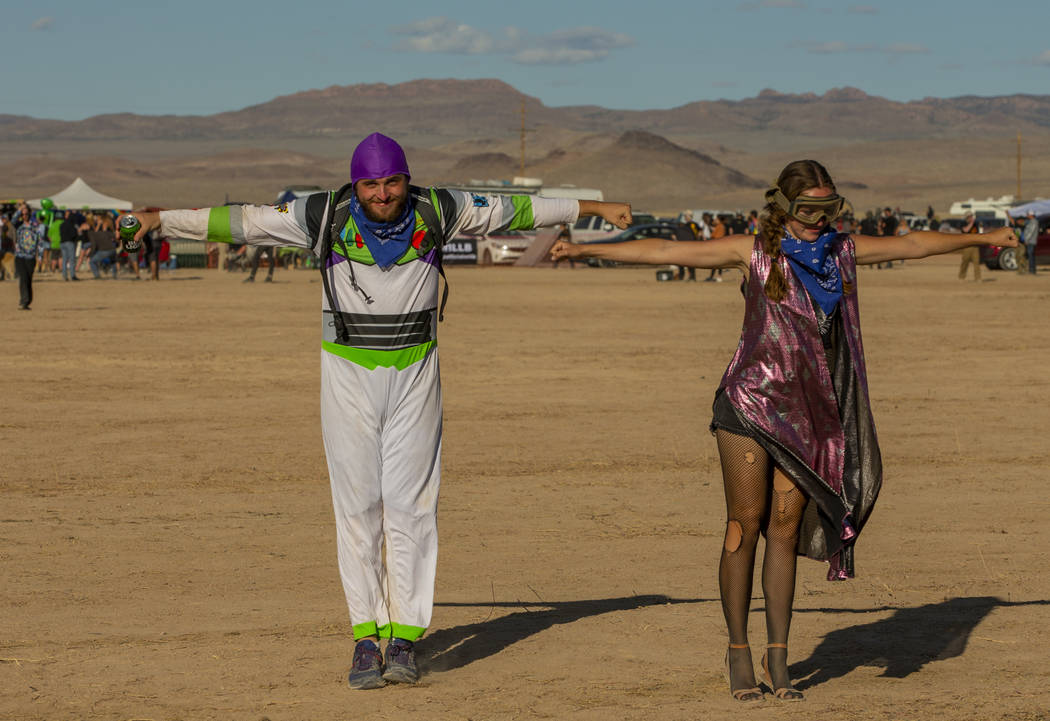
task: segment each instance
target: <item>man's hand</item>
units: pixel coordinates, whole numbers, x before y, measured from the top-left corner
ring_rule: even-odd
[[[579,203],[581,216],[588,215],[597,215],[618,228],[625,229],[631,225],[633,221],[630,204],[626,203],[581,200]]]
[[[603,203],[600,215],[606,220],[621,230],[629,227],[633,221],[630,204],[626,203]]]
[[[140,229],[135,235],[134,240],[140,242],[151,230],[159,229],[161,224],[159,212],[134,211],[136,212],[126,213],[123,215],[132,215],[137,218],[141,225]]]
[[[987,245],[993,245],[1003,247],[1017,247],[1019,244],[1018,238],[1011,227],[1007,226],[981,236]]]

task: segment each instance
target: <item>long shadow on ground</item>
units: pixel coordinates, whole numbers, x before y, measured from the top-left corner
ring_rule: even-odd
[[[790,673],[801,691],[844,676],[862,666],[883,667],[885,677],[903,678],[921,670],[928,662],[961,656],[975,628],[995,609],[1026,606],[1049,606],[1050,600],[1012,602],[993,597],[966,597],[910,608],[884,606],[866,609],[820,608],[796,609],[796,613],[843,614],[862,615],[892,613],[889,618],[836,630],[827,634],[809,658],[791,665]],[[462,667],[495,654],[519,641],[557,625],[569,623],[600,614],[673,604],[719,603],[717,598],[678,599],[662,595],[638,595],[616,598],[530,604],[519,602],[436,603],[437,606],[488,608],[491,616],[497,609],[518,608],[522,610],[494,618],[434,631],[422,643],[426,652],[420,654],[420,665],[424,671],[446,671]]]
[[[690,603],[719,602],[719,599],[677,599],[662,595],[641,595],[618,598],[528,604],[521,602],[441,603],[434,605],[447,607],[518,608],[522,610],[499,617],[439,630],[427,635],[423,643],[425,652],[419,662],[423,670],[444,671],[462,667],[495,654],[515,643],[558,624],[572,623],[584,618],[612,612],[633,610],[649,606]]]
[[[859,610],[821,608],[817,609],[801,609],[796,612],[831,614],[853,613],[866,614],[894,611],[893,615],[886,619],[840,629],[827,634],[808,659],[791,665],[790,671],[796,687],[802,690],[842,677],[862,666],[883,667],[882,677],[903,678],[919,671],[929,662],[948,659],[962,655],[975,628],[996,608],[1050,605],[1048,600],[1012,602],[993,597],[967,597],[911,608],[884,607]]]

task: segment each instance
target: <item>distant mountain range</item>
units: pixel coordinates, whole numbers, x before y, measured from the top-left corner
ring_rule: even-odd
[[[143,204],[176,207],[213,205],[226,199],[269,202],[286,185],[303,183],[335,188],[345,182],[349,154],[357,140],[378,129],[405,145],[416,182],[450,184],[509,179],[519,175],[541,178],[546,186],[571,185],[601,189],[607,198],[629,199],[642,209],[670,212],[687,207],[751,208],[787,161],[803,157],[819,158],[858,207],[905,204],[917,207],[949,205],[952,200],[1016,192],[1016,133],[1023,134],[1025,195],[1050,195],[1050,95],[971,97],[895,102],[851,88],[793,95],[768,90],[741,101],[700,101],[667,110],[628,111],[591,106],[549,107],[501,81],[436,79],[396,84],[364,84],[305,91],[236,111],[206,116],[100,115],[76,123],[0,114],[0,197],[37,197],[58,191],[79,175],[102,191]]]
[[[667,110],[618,110],[592,106],[549,107],[499,80],[433,79],[395,84],[362,84],[305,91],[239,110],[207,116],[145,116],[126,113],[95,116],[81,121],[61,121],[0,114],[0,141],[254,139],[299,137],[358,138],[380,127],[410,146],[431,147],[480,138],[514,136],[521,127],[523,106],[529,129],[546,128],[576,133],[618,133],[640,130],[691,144],[728,135],[762,134],[768,138],[817,138],[843,141],[905,139],[1050,131],[1050,95],[1019,95],[992,97],[927,98],[903,103],[872,96],[852,87],[834,89],[822,94],[784,94],[767,89],[754,98],[737,101],[698,101]]]

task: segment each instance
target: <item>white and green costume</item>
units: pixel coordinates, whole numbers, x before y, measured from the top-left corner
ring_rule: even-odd
[[[430,624],[437,554],[436,512],[439,486],[442,406],[437,350],[438,258],[433,237],[419,211],[420,204],[432,203],[442,226],[441,238],[451,239],[458,233],[482,234],[504,229],[528,229],[577,220],[578,201],[524,196],[482,196],[453,190],[412,188],[417,208],[412,244],[394,266],[378,267],[350,217],[327,258],[322,258],[323,229],[333,216],[333,193],[320,193],[275,206],[241,206],[161,212],[162,235],[199,240],[298,247],[312,251],[323,263],[335,308],[326,295],[322,302],[321,419],[336,521],[339,565],[355,639],[373,635],[417,640]],[[346,334],[338,338],[334,314],[339,312]]]

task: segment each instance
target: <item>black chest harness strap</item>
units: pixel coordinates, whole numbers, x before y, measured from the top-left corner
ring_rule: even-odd
[[[337,343],[350,345],[351,334],[346,323],[347,314],[337,307],[331,285],[328,262],[337,239],[348,266],[351,285],[354,291],[360,294],[368,305],[375,301],[357,282],[348,247],[342,233],[349,219],[350,212],[349,207],[354,190],[352,184],[346,184],[330,195],[329,206],[331,210],[322,221],[322,236],[320,266],[325,295],[335,324]],[[424,256],[431,246],[435,248],[438,270],[444,282],[443,292],[438,315],[439,322],[443,320],[443,313],[449,295],[448,284],[442,261],[445,236],[438,209],[434,207],[431,195],[426,189],[410,186],[409,190],[415,200],[415,207],[427,229],[419,251],[420,256]]]

